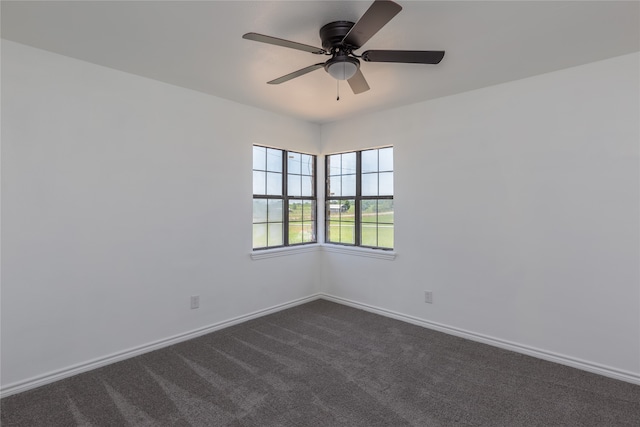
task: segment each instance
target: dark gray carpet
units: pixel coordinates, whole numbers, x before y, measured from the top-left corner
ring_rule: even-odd
[[[2,426],[309,426],[448,426],[455,425],[510,426],[640,426],[640,387],[630,384],[440,333],[323,300],[319,300],[290,309],[13,396],[1,400],[1,422]]]

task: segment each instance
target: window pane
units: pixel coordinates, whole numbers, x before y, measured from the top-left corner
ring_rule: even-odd
[[[301,184],[301,176],[299,175],[288,175],[288,186],[287,191],[289,196],[300,196],[302,195]]]
[[[266,172],[253,171],[253,194],[262,195],[266,194]]]
[[[271,149],[267,149],[267,171],[274,172],[282,172],[282,159],[283,153],[281,150]]]
[[[327,234],[325,237],[326,241],[331,242],[338,242],[339,240],[339,222],[329,221],[328,224],[327,230]]]
[[[340,243],[355,244],[355,223],[348,223],[340,222]]]
[[[341,176],[333,176],[329,177],[329,190],[328,188],[329,193],[328,196],[340,196],[342,195],[341,188]]]
[[[342,205],[340,218],[344,223],[344,221],[353,222],[355,221],[355,200],[351,199],[352,200],[346,200],[342,201]]]
[[[377,241],[377,225],[373,223],[363,223],[361,229],[361,244],[364,246],[374,246],[372,247],[378,246]]]
[[[381,223],[394,224],[394,219],[393,200],[378,200],[378,222]]]
[[[313,190],[313,177],[311,176],[302,176],[301,179],[302,181],[301,196],[307,197],[311,197],[314,195]]]
[[[356,196],[356,175],[342,175],[342,196]]]
[[[340,212],[341,214],[343,208],[342,205],[343,200],[332,200],[329,202],[327,202],[328,206],[327,207],[327,218],[328,218],[332,221],[340,221]]]
[[[328,202],[328,217],[332,220],[353,221],[355,209],[354,208],[354,202],[356,202],[353,199],[349,200],[332,200]]]
[[[266,147],[253,146],[253,169],[261,170],[265,170],[266,166]]]
[[[312,221],[314,218],[315,206],[315,202],[311,201],[306,201],[303,203],[303,207],[302,220],[308,222],[308,221]]]
[[[282,174],[278,173],[267,173],[267,193],[265,194],[272,195],[282,195]]]
[[[301,154],[297,153],[291,153],[291,151],[288,155],[288,173],[296,174],[300,174],[301,172]]]
[[[274,224],[268,223],[268,246],[279,246],[283,245],[283,223],[272,223]]]
[[[342,154],[342,163],[341,174],[356,174],[356,152],[351,153],[346,153]]]
[[[303,238],[303,226],[301,222],[289,222],[289,244],[296,244],[303,243],[304,239]]]
[[[310,222],[312,223],[304,223],[303,226],[303,242],[307,243],[308,242],[314,242],[315,240],[315,222]]]
[[[340,218],[341,213],[345,208],[342,201],[334,200],[332,200],[326,203],[328,203],[328,218],[331,220],[339,220]]]
[[[393,147],[381,149],[379,151],[379,171],[393,171]]]
[[[289,214],[289,221],[295,222],[296,221],[301,221],[303,217],[303,206],[301,201],[295,200],[297,201],[289,201],[288,216]]]
[[[282,222],[283,220],[282,210],[283,206],[283,201],[278,199],[268,199],[268,213],[267,217],[269,222]]]
[[[253,223],[263,222],[267,222],[267,199],[253,199]]]
[[[314,165],[313,156],[309,155],[302,154],[301,157],[301,173],[304,175],[313,175],[314,173]]]
[[[384,173],[379,173],[379,195],[393,195],[393,172],[388,172]]]
[[[361,218],[362,222],[373,222],[373,223],[377,222],[377,212],[378,208],[376,200],[362,200],[361,203]]]
[[[253,248],[267,247],[267,224],[253,224]]]
[[[373,196],[378,195],[378,173],[370,173],[368,174],[363,174],[361,179],[362,193],[360,193],[364,196]]]
[[[369,150],[367,151],[363,151],[361,157],[362,165],[361,167],[362,173],[373,172],[378,172],[378,150]]]
[[[394,226],[389,224],[378,224],[378,247],[390,248],[394,248]]]
[[[329,175],[340,175],[341,173],[341,155],[337,154],[339,155],[330,155],[326,157],[327,164],[328,164]]]

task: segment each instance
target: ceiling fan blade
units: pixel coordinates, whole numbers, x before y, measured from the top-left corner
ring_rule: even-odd
[[[354,76],[347,80],[354,94],[359,94],[363,92],[368,91],[370,88],[360,69],[358,69]]]
[[[390,50],[370,50],[362,53],[362,60],[369,62],[384,62],[407,63],[430,64],[438,64],[443,59],[445,52],[443,51],[412,51]]]
[[[323,63],[318,63],[293,72],[276,79],[266,82],[269,84],[280,84],[313,71],[320,68],[323,68],[325,64]]]
[[[389,0],[376,0],[342,40],[342,44],[357,48],[361,47],[374,35],[383,27],[398,13],[402,10],[401,6]]]
[[[278,38],[251,32],[243,35],[242,37],[245,39],[280,46],[304,51],[316,54],[325,54],[326,52],[324,49],[300,43]]]

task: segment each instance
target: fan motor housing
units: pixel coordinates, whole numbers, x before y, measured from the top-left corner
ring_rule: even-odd
[[[355,24],[349,21],[337,21],[326,24],[322,27],[319,32],[322,43],[322,47],[328,51],[332,51],[332,48],[341,46],[341,42]]]

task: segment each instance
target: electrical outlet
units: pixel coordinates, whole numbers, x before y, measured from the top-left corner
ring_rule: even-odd
[[[199,295],[193,295],[190,300],[191,302],[191,309],[195,309],[199,308]]]
[[[433,295],[432,291],[425,291],[425,303],[433,304]]]

